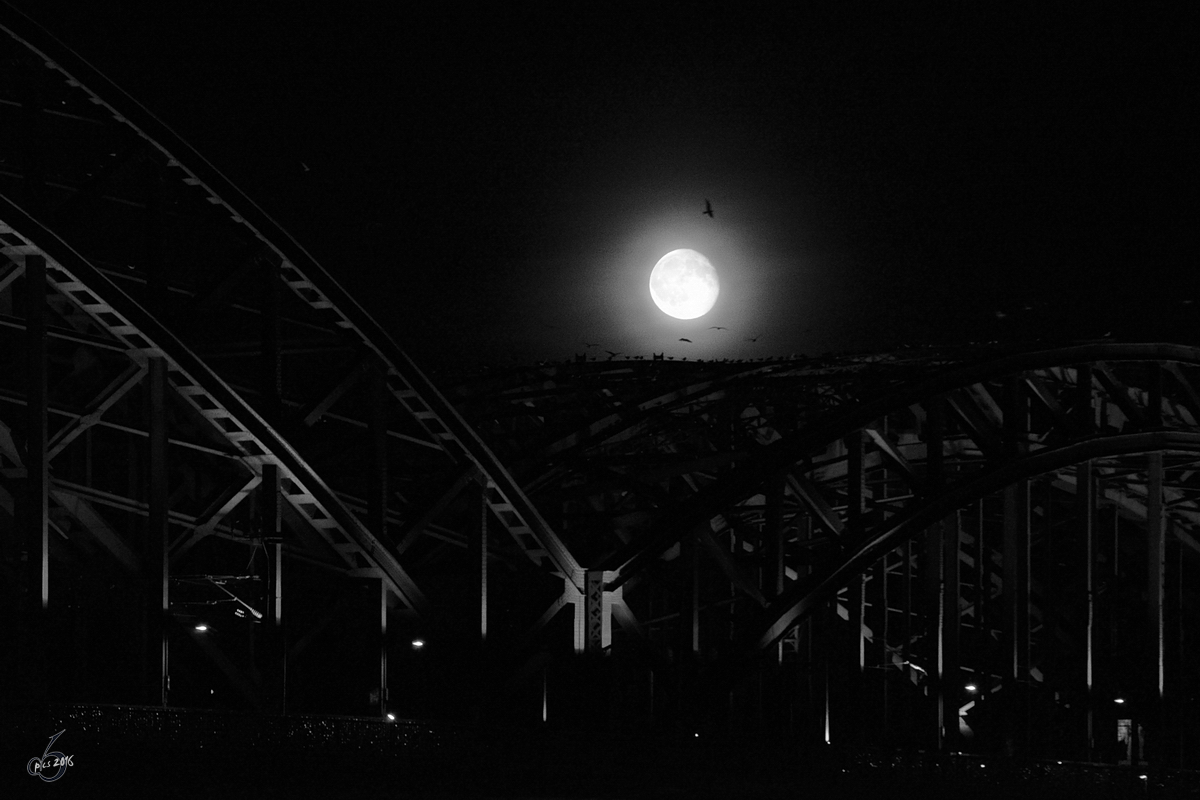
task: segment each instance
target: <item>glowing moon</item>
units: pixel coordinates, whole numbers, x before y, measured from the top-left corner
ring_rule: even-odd
[[[694,319],[707,313],[713,306],[719,294],[719,282],[716,270],[704,255],[691,249],[677,249],[666,254],[657,263],[651,273],[649,284],[651,296],[655,303],[664,313],[679,319]]]

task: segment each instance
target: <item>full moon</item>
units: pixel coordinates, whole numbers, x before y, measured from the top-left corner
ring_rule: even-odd
[[[719,282],[716,270],[705,256],[698,252],[688,249],[677,249],[666,254],[657,263],[651,273],[649,284],[651,296],[655,303],[664,313],[679,319],[693,319],[704,315],[712,308],[719,294]]]

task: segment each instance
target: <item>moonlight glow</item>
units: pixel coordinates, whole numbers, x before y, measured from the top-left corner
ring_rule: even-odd
[[[719,280],[715,269],[704,255],[689,249],[677,249],[666,254],[657,263],[651,273],[649,284],[652,299],[665,314],[681,319],[693,319],[704,315],[712,308],[719,294]]]

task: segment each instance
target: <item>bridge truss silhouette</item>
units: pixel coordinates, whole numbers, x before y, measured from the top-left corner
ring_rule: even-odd
[[[534,724],[760,733],[850,744],[1193,766],[1200,542],[1200,350],[1183,344],[1098,341],[1057,347],[977,346],[764,362],[586,361],[431,380],[303,248],[186,143],[74,53],[4,6],[0,52],[0,575],[6,616],[2,668],[8,700],[476,719],[493,713]]]

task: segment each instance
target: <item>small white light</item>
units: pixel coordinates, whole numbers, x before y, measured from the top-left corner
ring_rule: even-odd
[[[389,721],[393,721],[396,719],[395,718],[394,714],[390,713],[389,712],[386,716]]]
[[[1148,775],[1146,774],[1141,774],[1137,777],[1142,780],[1146,780],[1148,779]]]
[[[694,737],[697,738],[699,737],[698,731],[697,733],[694,733]]]
[[[1119,697],[1114,699],[1114,703],[1119,704],[1124,704],[1125,700]]]
[[[964,688],[969,693],[977,693],[978,689],[977,685],[972,683],[967,683]]]
[[[194,629],[199,632],[204,632],[208,630],[208,626],[202,623],[196,625]]]
[[[411,645],[413,650],[418,650],[422,649],[425,645],[425,640],[418,638],[412,640]]]

